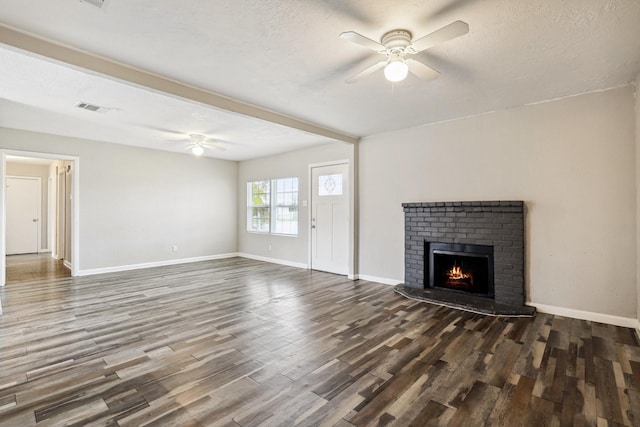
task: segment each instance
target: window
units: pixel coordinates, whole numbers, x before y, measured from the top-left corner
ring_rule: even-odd
[[[285,234],[298,235],[298,177],[274,179],[275,194],[273,232],[279,234]]]
[[[247,231],[251,232],[290,235],[298,235],[298,177],[289,177],[270,180],[251,181],[247,183]]]
[[[255,181],[248,182],[247,187],[247,231],[260,232],[268,233],[270,224],[270,180]]]

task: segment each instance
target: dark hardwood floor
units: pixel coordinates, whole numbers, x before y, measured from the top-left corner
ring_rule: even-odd
[[[119,426],[196,426],[385,425],[408,426],[599,426],[640,425],[640,349],[634,330],[538,313],[534,318],[505,318],[487,317],[410,300],[395,294],[390,286],[238,258],[80,278],[56,277],[10,284],[0,291],[4,312],[0,319],[0,426],[51,426],[70,425]]]

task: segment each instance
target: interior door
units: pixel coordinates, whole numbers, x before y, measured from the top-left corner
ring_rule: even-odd
[[[312,168],[312,190],[311,259],[312,269],[325,271],[344,275],[348,274],[349,242],[349,197],[348,193],[349,185],[348,164],[338,164]]]
[[[40,182],[37,178],[17,177],[6,177],[6,255],[32,253],[37,253],[39,249],[40,217],[40,205],[41,201],[40,188]]]

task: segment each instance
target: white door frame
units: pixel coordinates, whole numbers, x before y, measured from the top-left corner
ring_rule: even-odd
[[[79,209],[80,203],[80,186],[79,182],[80,172],[80,158],[76,156],[72,156],[48,153],[0,149],[0,222],[1,226],[0,263],[0,286],[6,285],[6,160],[7,156],[16,156],[68,161],[72,162],[72,224],[71,222],[72,259],[71,272],[72,276],[78,276],[80,263]]]
[[[49,175],[47,181],[47,200],[48,204],[47,209],[48,214],[47,223],[47,227],[48,235],[47,237],[48,245],[47,251],[51,253],[55,257],[55,252],[53,243],[55,240],[55,230],[56,226],[54,224],[56,216],[55,207],[55,198],[56,192],[53,186],[54,181],[50,174]]]
[[[319,163],[308,164],[308,181],[309,201],[307,227],[308,243],[308,267],[313,270],[312,257],[312,228],[313,196],[314,192],[312,174],[314,168],[341,165],[347,165],[349,177],[349,181],[348,224],[349,224],[348,247],[347,273],[348,278],[353,280],[357,279],[355,273],[355,220],[354,216],[355,196],[355,190],[354,171],[352,166],[352,162],[348,159],[339,160]]]
[[[27,179],[36,181],[38,184],[38,204],[37,215],[38,219],[37,238],[37,244],[36,253],[42,253],[42,223],[42,177],[25,176],[7,175],[5,178],[20,179]],[[6,234],[2,234],[5,236],[5,243],[6,241]],[[4,188],[6,189],[6,183]]]

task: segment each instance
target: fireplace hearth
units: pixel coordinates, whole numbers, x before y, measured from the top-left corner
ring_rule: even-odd
[[[481,201],[477,202],[442,202],[408,203],[403,204],[405,215],[405,282],[395,288],[396,292],[411,298],[485,314],[518,316],[535,314],[535,308],[523,305],[525,301],[524,264],[524,203],[520,201]]]

